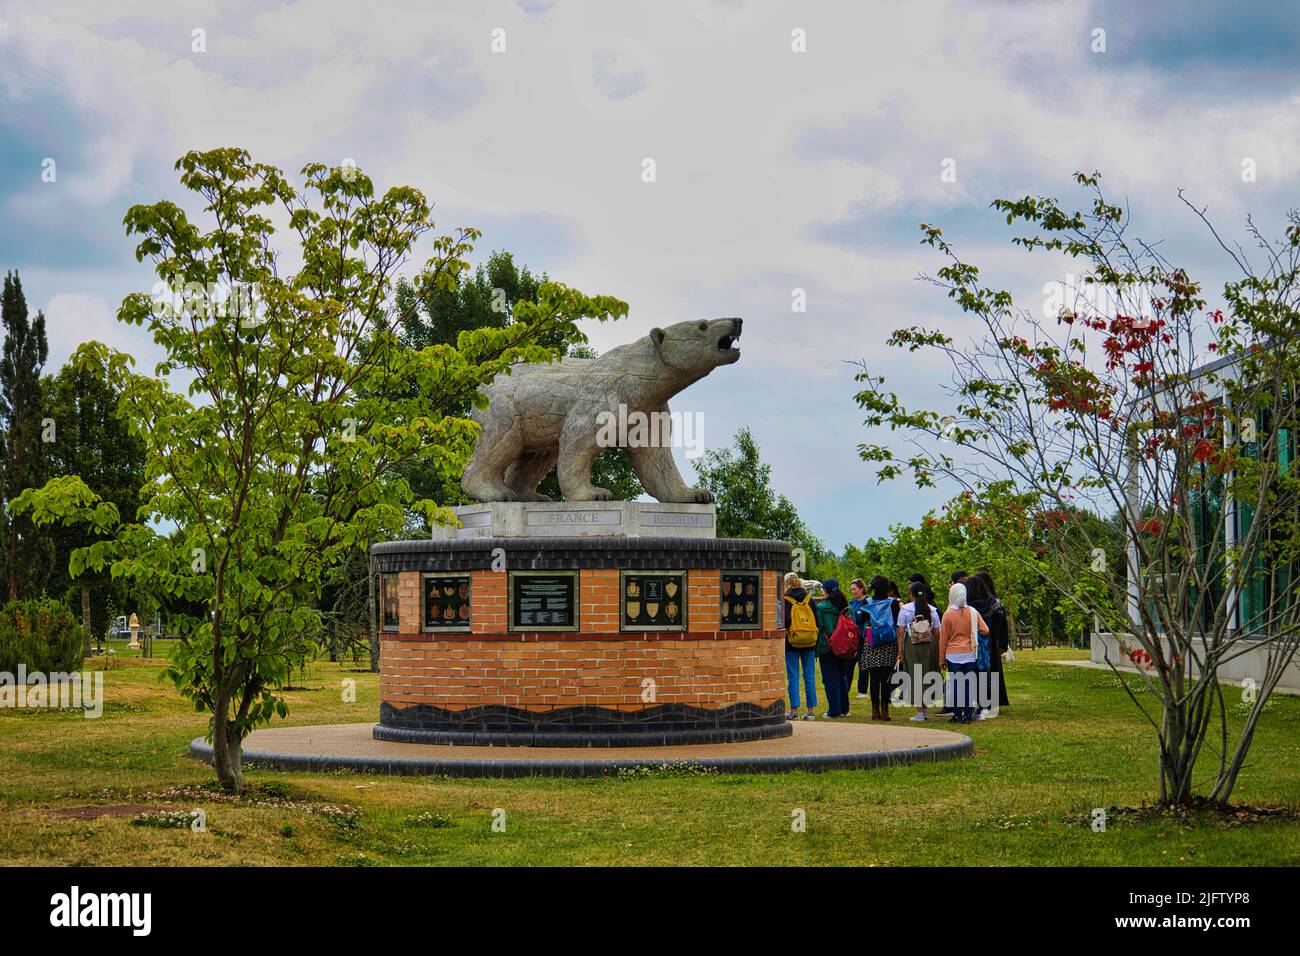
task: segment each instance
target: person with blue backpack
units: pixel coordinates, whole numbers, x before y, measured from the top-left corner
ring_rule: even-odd
[[[898,660],[898,638],[896,626],[901,602],[890,595],[895,586],[887,577],[878,574],[871,579],[870,584],[862,588],[863,598],[858,602],[854,615],[863,635],[862,649],[859,658],[860,671],[866,673],[872,705],[872,720],[890,721],[889,704],[892,691],[891,679]],[[862,586],[861,578],[853,583]]]

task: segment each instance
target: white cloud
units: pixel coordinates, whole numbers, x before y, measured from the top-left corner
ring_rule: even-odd
[[[40,309],[45,313],[49,356],[47,370],[53,372],[58,370],[82,342],[95,340],[132,355],[136,360],[136,371],[146,372],[162,357],[145,330],[118,322],[116,318],[116,307],[98,295],[76,292],[54,294]],[[29,306],[35,308],[37,304],[29,302]]]
[[[530,264],[585,290],[619,294],[633,305],[629,321],[591,333],[601,350],[657,325],[701,315],[745,316],[744,363],[697,387],[710,415],[710,445],[728,438],[712,421],[744,423],[749,408],[786,414],[758,425],[779,488],[798,503],[809,490],[828,491],[862,439],[842,359],[881,353],[887,330],[922,321],[962,327],[940,291],[917,287],[914,276],[936,264],[908,218],[937,222],[983,209],[994,196],[1033,192],[1068,193],[1071,171],[1100,168],[1113,188],[1140,201],[1159,235],[1204,239],[1174,197],[1182,184],[1233,226],[1250,206],[1293,186],[1300,171],[1300,117],[1294,88],[1216,103],[1180,95],[1162,75],[1097,59],[1088,49],[1091,27],[1086,6],[1049,4],[882,4],[690,3],[357,4],[337,3],[130,5],[75,4],[8,15],[25,55],[66,86],[78,106],[96,111],[116,134],[90,146],[103,158],[86,190],[112,197],[124,191],[145,159],[169,162],[188,148],[235,144],[289,170],[309,159],[355,158],[379,184],[412,182],[434,200],[443,227],[485,221],[553,221],[576,240]],[[957,230],[962,252],[1033,305],[1060,265]],[[815,529],[834,544],[883,529],[884,520],[848,500],[852,518]],[[921,395],[931,372],[904,356],[889,356],[909,395]],[[93,301],[68,293],[51,299],[50,312],[106,318]],[[829,241],[823,227],[858,216],[864,239],[853,247]],[[899,493],[889,519],[917,517],[933,500]],[[1240,160],[1256,158],[1261,181],[1253,191],[1240,183]],[[789,290],[806,288],[810,311],[793,318]],[[208,53],[190,53],[189,30],[208,29]],[[490,52],[491,29],[507,30],[507,53]],[[790,33],[806,29],[808,53],[791,52]],[[641,182],[642,159],[656,160],[657,182]],[[941,162],[956,160],[957,183],[940,180]]]

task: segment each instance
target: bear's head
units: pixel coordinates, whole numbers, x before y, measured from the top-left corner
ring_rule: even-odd
[[[738,318],[718,318],[720,319],[679,322],[664,328],[654,328],[648,335],[656,353],[663,364],[692,380],[705,376],[715,367],[736,362],[741,354],[736,344],[741,334],[742,320]]]

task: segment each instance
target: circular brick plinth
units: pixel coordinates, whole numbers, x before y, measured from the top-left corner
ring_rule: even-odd
[[[784,634],[776,627],[781,577],[789,564],[790,546],[781,542],[729,539],[548,537],[396,542],[373,546],[373,560],[381,577],[381,710],[376,739],[410,743],[561,747],[661,746],[746,742],[790,735],[785,712]],[[572,614],[546,612],[528,617],[528,585],[563,582],[561,602]],[[655,625],[637,624],[653,607]],[[650,600],[651,581],[664,592]]]
[[[394,743],[373,739],[370,724],[277,727],[254,731],[246,740],[242,758],[246,766],[317,772],[344,770],[401,775],[431,775],[465,777],[602,776],[639,768],[695,766],[726,773],[767,773],[861,769],[943,761],[974,755],[972,738],[952,731],[906,726],[819,721],[793,723],[791,737],[743,743],[640,748],[628,747],[601,751],[600,757],[562,747],[460,747]],[[213,749],[200,737],[190,743],[190,756],[210,763]]]

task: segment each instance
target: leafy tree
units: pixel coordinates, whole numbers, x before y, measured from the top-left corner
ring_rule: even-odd
[[[738,538],[757,538],[787,541],[802,550],[806,561],[819,559],[825,552],[824,546],[810,531],[789,499],[775,492],[770,483],[771,466],[762,461],[757,443],[747,427],[736,432],[734,450],[730,448],[707,450],[694,465],[700,484],[712,492],[716,508],[716,528],[719,537]]]
[[[0,467],[3,471],[6,500],[11,501],[26,488],[44,481],[44,456],[42,450],[41,372],[48,355],[44,315],[39,311],[34,321],[29,320],[28,308],[18,275],[9,272],[4,279],[2,305],[0,309],[5,335],[0,366],[0,416],[4,421],[4,430],[0,438]],[[34,544],[30,520],[7,510],[6,582],[10,601],[17,600],[29,581],[29,569],[41,563],[33,559]]]
[[[0,607],[0,671],[14,674],[22,664],[29,672],[66,673],[77,670],[83,662],[82,644],[75,619],[62,603],[48,598],[8,602]]]
[[[372,670],[378,672],[379,649],[375,635],[370,634],[370,597],[369,590],[371,566],[368,551],[358,548],[348,554],[341,564],[323,582],[319,604],[322,622],[320,641],[328,651],[330,660],[355,659],[363,652],[367,655]]]
[[[548,275],[535,276],[527,267],[517,267],[511,254],[505,251],[494,251],[485,262],[478,265],[473,272],[462,277],[453,288],[432,288],[425,286],[421,291],[405,279],[399,280],[395,290],[395,302],[402,318],[400,329],[402,340],[411,348],[420,349],[432,345],[455,345],[461,332],[489,328],[504,328],[515,321],[514,306],[520,302],[535,303],[543,285],[550,281]],[[539,343],[562,353],[571,342],[566,336],[557,333],[539,338]]]
[[[1043,582],[1044,576],[1057,573],[1069,577],[1080,559],[1081,542],[1070,538],[1068,525],[1064,535],[1048,533],[1061,523],[1051,515],[1034,512],[1028,499],[1015,497],[1009,486],[987,489],[987,499],[998,502],[995,508],[964,493],[924,516],[918,526],[893,525],[886,537],[870,539],[860,548],[850,545],[821,576],[837,575],[842,579],[882,573],[896,582],[905,596],[905,583],[912,573],[923,573],[933,588],[942,609],[950,576],[955,570],[988,571],[997,583],[1000,597],[1017,629],[1032,636],[1035,643],[1050,637],[1077,636],[1093,622],[1083,616],[1078,601],[1061,597]],[[1077,517],[1092,529],[1091,541],[1102,542],[1110,561],[1118,563],[1124,550],[1116,525],[1082,512]],[[1069,592],[1096,592],[1096,583],[1092,577],[1077,577]]]
[[[1117,667],[1116,676],[1158,736],[1160,801],[1167,804],[1227,803],[1248,755],[1259,717],[1279,679],[1300,648],[1300,598],[1295,587],[1300,561],[1300,473],[1293,467],[1300,416],[1300,214],[1292,213],[1283,239],[1272,241],[1248,226],[1265,264],[1254,268],[1243,250],[1223,247],[1242,276],[1223,287],[1227,311],[1208,308],[1197,283],[1149,243],[1131,237],[1125,209],[1106,201],[1096,174],[1075,177],[1090,194],[1086,210],[1068,210],[1051,196],[996,200],[992,206],[1028,232],[1012,240],[1023,249],[1071,258],[1084,278],[1080,290],[1067,290],[1054,317],[1017,309],[1010,293],[983,284],[978,267],[962,260],[936,227],[922,226],[925,241],[946,260],[933,279],[977,326],[974,339],[963,343],[940,331],[913,327],[893,332],[889,345],[944,356],[952,366],[951,409],[906,409],[864,363],[858,400],[871,426],[887,426],[913,438],[914,453],[897,455],[889,446],[864,443],[860,451],[882,480],[908,474],[922,487],[944,477],[967,489],[979,515],[1002,510],[1008,484],[1042,521],[1035,531],[1050,549],[1050,561],[1025,561],[1060,598],[1116,636],[1152,696],[1140,699]],[[1240,731],[1230,725],[1218,668],[1248,650],[1263,648],[1266,668]],[[1116,536],[1126,542],[1123,570],[1112,561]],[[1208,773],[1201,758],[1213,754]]]
[[[78,475],[101,500],[112,503],[120,515],[134,516],[138,510],[144,477],[145,446],[118,414],[121,393],[107,377],[107,367],[88,364],[64,366],[57,375],[42,378],[43,405],[53,424],[53,442],[46,444],[49,475]],[[68,574],[72,553],[102,538],[81,524],[55,526],[45,535],[53,544],[54,560],[47,579],[49,593],[59,595],[75,591],[82,615],[88,654],[90,635],[107,630],[109,603],[119,607],[143,605],[142,601],[132,595],[128,582],[85,570],[75,579]]]
[[[75,367],[105,366],[122,387],[120,412],[147,447],[140,519],[127,520],[76,476],[62,476],[24,493],[17,504],[42,523],[81,521],[110,537],[73,553],[71,571],[111,569],[159,593],[199,603],[199,615],[174,614],[170,623],[182,638],[167,671],[181,693],[209,714],[216,775],[226,790],[242,791],[241,742],[254,727],[288,711],[281,689],[320,631],[319,588],[330,573],[363,543],[400,530],[408,508],[437,521],[451,516],[435,502],[415,500],[399,469],[414,460],[431,460],[446,475],[462,468],[475,433],[471,421],[444,410],[459,407],[514,362],[549,359],[541,338],[577,341],[576,320],[624,315],[628,306],[609,296],[590,297],[556,283],[543,283],[534,303],[520,303],[512,325],[464,331],[456,344],[407,349],[388,328],[395,276],[433,227],[428,200],[414,187],[393,187],[380,197],[360,170],[308,164],[299,190],[275,167],[254,162],[242,148],[189,152],[177,162],[182,184],[203,204],[198,222],[171,201],[131,207],[124,220],[128,233],[138,235],[137,257],[152,260],[164,287],[183,292],[179,309],[138,292],[123,300],[118,320],[147,327],[166,356],[152,376],[132,373],[130,358],[99,343],[85,343],[72,358]],[[418,288],[453,287],[478,231],[464,228],[431,238],[432,256],[420,273]],[[300,254],[298,271],[287,270],[275,242],[274,212],[285,217]]]

